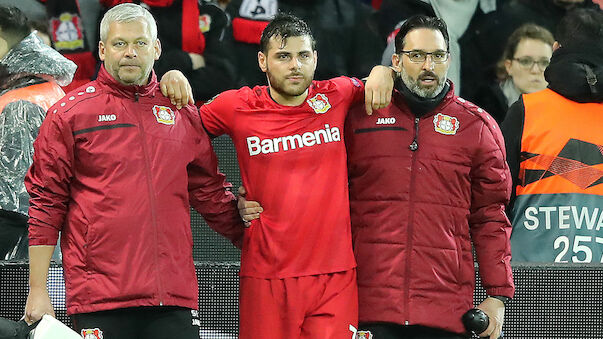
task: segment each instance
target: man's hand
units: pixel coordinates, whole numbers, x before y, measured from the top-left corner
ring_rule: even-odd
[[[238,190],[239,194],[237,203],[240,215],[246,227],[249,227],[251,224],[251,220],[259,218],[261,212],[263,212],[263,209],[259,203],[255,201],[247,201],[245,197],[246,195],[246,190],[242,185]]]
[[[191,87],[188,81],[182,72],[175,70],[171,70],[164,74],[160,82],[161,91],[164,96],[168,97],[173,105],[180,109],[188,103],[194,105],[194,101]]]
[[[477,308],[485,312],[489,319],[489,325],[487,329],[483,332],[478,335],[481,337],[489,337],[489,339],[498,339],[501,333],[504,320],[504,316],[505,306],[503,302],[495,298],[487,297]]]
[[[48,314],[55,317],[55,315],[49,296],[47,289],[45,288],[31,288],[27,300],[25,310],[25,321],[30,325],[39,320],[44,316],[42,315]]]
[[[391,103],[392,92],[394,85],[394,80],[396,75],[394,71],[388,67],[379,65],[374,67],[373,68],[365,82],[365,107],[368,115],[372,115],[373,110],[375,110],[387,107]]]

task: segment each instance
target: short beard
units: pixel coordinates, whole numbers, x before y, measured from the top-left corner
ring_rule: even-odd
[[[403,82],[410,91],[416,95],[422,98],[433,98],[440,94],[444,88],[446,83],[447,72],[442,78],[437,77],[438,83],[436,87],[431,88],[424,88],[420,87],[418,79],[414,79],[407,74],[403,67],[399,73],[399,75]]]

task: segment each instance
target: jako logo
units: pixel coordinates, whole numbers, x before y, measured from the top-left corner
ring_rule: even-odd
[[[324,143],[337,142],[341,141],[340,131],[338,127],[331,128],[328,124],[324,124],[325,128],[310,132],[306,132],[302,134],[298,134],[270,139],[261,139],[256,136],[246,137],[247,143],[250,156],[261,154],[268,154],[283,151],[293,150],[297,148],[310,147]]]
[[[102,114],[98,116],[98,121],[100,122],[111,121],[115,121],[116,119],[116,115],[114,114],[110,114],[104,115]]]
[[[396,121],[395,117],[389,117],[385,118],[378,118],[377,122],[376,123],[377,125],[382,124],[395,124],[396,122]]]

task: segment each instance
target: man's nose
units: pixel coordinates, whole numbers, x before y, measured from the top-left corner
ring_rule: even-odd
[[[301,61],[296,57],[292,57],[290,64],[290,67],[293,69],[297,69],[301,68]]]
[[[422,68],[428,70],[433,70],[435,66],[435,64],[432,59],[431,56],[432,55],[426,55],[426,58],[423,64]]]
[[[126,49],[126,54],[124,54],[128,57],[133,57],[137,56],[137,54],[135,46],[133,44],[129,44]]]

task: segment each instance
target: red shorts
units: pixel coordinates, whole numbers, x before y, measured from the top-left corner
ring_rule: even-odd
[[[270,339],[345,339],[352,338],[353,333],[350,329],[350,325],[357,329],[358,315],[358,304],[356,274],[356,269],[328,274],[278,279],[261,279],[249,277],[240,277],[239,302],[240,312],[239,339],[251,339],[255,338]]]

